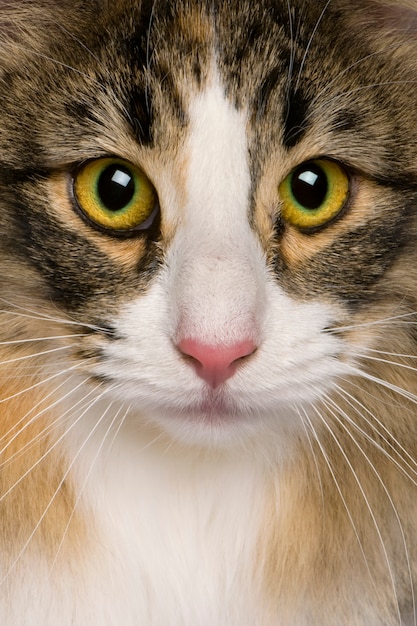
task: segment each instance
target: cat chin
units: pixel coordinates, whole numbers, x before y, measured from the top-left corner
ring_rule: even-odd
[[[206,400],[195,406],[182,409],[171,409],[147,411],[146,418],[149,423],[154,425],[170,439],[172,443],[209,448],[218,448],[233,447],[254,438],[259,430],[259,421],[244,415],[239,414],[224,402],[210,402]],[[140,417],[143,419],[143,413]]]
[[[184,445],[188,447],[196,447],[207,451],[227,449],[244,450],[262,448],[262,456],[268,456],[267,451],[270,446],[274,456],[287,457],[292,447],[289,442],[297,439],[302,429],[300,415],[295,409],[288,407],[268,412],[239,409],[224,396],[214,397],[207,396],[194,406],[183,408],[155,409],[137,413],[142,426],[145,418],[149,426],[156,426],[159,431],[169,439],[172,445]]]
[[[158,426],[161,430],[170,440],[172,445],[179,445],[209,451],[232,449],[246,447],[256,437],[256,429],[247,422],[230,421],[226,423],[225,420],[218,417],[203,415],[197,415],[193,419],[187,420],[158,420]]]

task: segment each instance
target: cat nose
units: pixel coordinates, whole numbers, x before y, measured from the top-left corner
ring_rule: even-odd
[[[233,376],[241,359],[247,357],[255,352],[257,348],[256,344],[251,340],[245,340],[229,345],[210,345],[202,343],[197,340],[189,338],[183,338],[177,345],[180,351],[186,356],[191,358],[191,362],[198,376],[204,380],[213,388],[217,387]]]

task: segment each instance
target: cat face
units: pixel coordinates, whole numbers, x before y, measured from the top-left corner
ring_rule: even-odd
[[[0,189],[4,307],[11,315],[20,314],[15,333],[20,340],[56,333],[66,357],[42,356],[49,367],[68,368],[111,400],[127,404],[131,422],[154,424],[176,440],[212,445],[254,437],[284,441],[303,436],[306,426],[316,428],[318,408],[348,381],[380,377],[369,360],[369,350],[408,350],[412,340],[405,325],[386,333],[387,319],[405,319],[414,309],[414,225],[416,141],[406,113],[415,106],[414,62],[409,53],[412,33],[393,41],[388,26],[403,31],[405,10],[371,2],[366,14],[362,4],[341,16],[342,3],[319,3],[307,8],[300,3],[203,3],[190,10],[181,4],[123,3],[102,8],[70,6],[32,17],[39,30],[8,25],[8,45],[17,55],[3,61]]]

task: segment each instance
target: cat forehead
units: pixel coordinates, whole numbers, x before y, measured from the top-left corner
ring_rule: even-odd
[[[109,22],[102,45],[105,49],[104,57],[109,66],[102,79],[118,95],[140,145],[169,150],[188,125],[191,102],[211,83],[214,66],[226,97],[239,110],[246,112],[248,128],[259,160],[279,144],[289,151],[306,138],[310,142],[309,157],[329,150],[329,134],[338,159],[337,142],[340,137],[344,156],[350,145],[353,161],[356,154],[364,154],[369,136],[383,135],[377,121],[382,121],[381,94],[373,83],[389,84],[396,91],[398,72],[392,52],[392,41],[385,46],[382,30],[373,37],[365,34],[365,9],[362,3],[351,3],[348,11],[343,11],[344,1],[306,3],[262,0],[257,2],[145,3],[129,3],[129,11],[118,9],[121,20]],[[380,3],[366,3],[387,27],[387,13]],[[118,75],[127,76],[125,90],[119,83]],[[400,117],[402,93],[398,93],[399,103],[396,113]],[[356,145],[352,131],[362,133]],[[381,81],[381,55],[385,59]],[[395,54],[402,47],[396,41]],[[364,132],[365,123],[372,132]],[[351,141],[346,141],[347,134],[351,134]],[[391,13],[399,11],[396,4]],[[379,117],[375,115],[376,108],[380,110]],[[404,75],[402,92],[407,79]],[[375,153],[376,144],[369,151]]]
[[[310,3],[282,0],[234,1],[226,2],[213,1],[139,2],[122,0],[116,3],[63,3],[56,7],[56,2],[34,3],[28,20],[28,12],[12,13],[15,30],[13,37],[23,37],[23,44],[16,48],[12,39],[13,55],[8,55],[8,64],[20,71],[22,67],[34,67],[22,75],[17,94],[22,103],[36,98],[38,144],[51,133],[51,112],[61,125],[60,141],[50,137],[54,147],[51,163],[94,157],[97,142],[107,150],[106,134],[117,144],[124,127],[140,145],[169,150],[187,126],[190,99],[209,82],[214,60],[226,97],[239,110],[246,110],[258,161],[280,142],[289,150],[307,137],[312,151],[321,152],[332,127],[339,132],[332,139],[359,128],[364,117],[375,127],[374,135],[382,136],[377,122],[382,119],[381,103],[386,96],[367,86],[373,76],[393,89],[399,70],[391,61],[392,42],[385,46],[381,31],[403,15],[398,2],[386,11],[383,3],[370,1],[347,3],[343,0]],[[398,100],[395,115],[402,116],[406,76],[396,94]],[[366,22],[379,16],[379,29],[365,30]],[[413,64],[412,56],[404,55],[402,70]],[[362,154],[363,135],[351,154]],[[86,131],[92,121],[97,134]],[[7,86],[15,77],[8,71]],[[2,15],[0,19],[10,23],[10,18]],[[375,106],[380,109],[379,117],[375,115]],[[397,41],[395,48],[396,56],[400,47]],[[400,126],[391,117],[393,127]]]

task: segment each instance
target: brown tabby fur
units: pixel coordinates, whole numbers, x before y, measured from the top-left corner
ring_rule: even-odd
[[[247,108],[252,188],[248,218],[262,245],[269,269],[285,292],[297,300],[340,303],[345,315],[331,330],[356,345],[371,344],[381,352],[357,354],[365,375],[338,381],[339,388],[308,412],[309,432],[302,432],[289,459],[277,461],[266,474],[268,493],[253,569],[263,591],[265,614],[273,617],[285,607],[281,624],[289,624],[305,602],[312,607],[309,623],[335,626],[333,615],[346,615],[346,624],[370,624],[376,614],[381,624],[416,624],[413,594],[417,579],[417,366],[417,263],[415,242],[417,233],[417,3],[413,0],[386,1],[220,0],[156,2],[133,0],[78,2],[31,1],[0,2],[0,342],[0,491],[5,493],[0,506],[0,550],[12,561],[24,547],[49,551],[52,562],[66,533],[67,554],[84,552],[91,522],[77,513],[75,488],[68,473],[68,459],[57,449],[47,454],[60,432],[48,427],[60,413],[47,396],[55,386],[42,383],[36,368],[48,362],[48,354],[32,358],[41,336],[71,335],[48,343],[48,348],[70,347],[72,362],[81,369],[101,358],[97,347],[107,331],[87,330],[78,321],[96,328],[105,328],[106,317],[138,293],[145,293],[162,265],[178,224],[162,216],[155,238],[111,238],[91,228],[74,212],[67,179],[78,162],[112,153],[141,164],[167,190],[174,179],[181,199],[186,197],[182,149],[189,122],[187,110],[188,94],[206,83],[214,48],[227,96],[238,110]],[[277,188],[281,180],[298,164],[322,154],[346,164],[354,176],[354,197],[344,217],[310,235],[282,222]],[[38,403],[46,409],[34,423],[30,419]],[[99,387],[107,382],[92,378],[91,384]],[[40,519],[39,532],[27,542]]]

